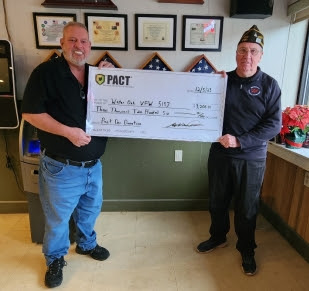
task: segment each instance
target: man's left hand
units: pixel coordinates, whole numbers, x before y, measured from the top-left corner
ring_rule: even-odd
[[[98,66],[99,69],[104,68],[102,67],[107,68],[114,68],[115,66],[111,63],[107,61],[101,61]]]

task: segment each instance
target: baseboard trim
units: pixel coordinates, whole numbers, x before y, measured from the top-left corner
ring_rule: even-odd
[[[308,263],[309,261],[309,244],[294,230],[285,222],[283,221],[281,217],[262,201],[261,200],[261,204],[260,211],[261,213],[277,230],[292,246]]]
[[[103,201],[102,211],[167,211],[193,211],[208,210],[208,199],[143,199],[138,199],[116,200],[107,199]],[[0,213],[28,213],[28,201],[9,201],[1,202],[0,200]]]
[[[4,214],[15,213],[27,213],[28,211],[28,202],[26,201],[0,201],[0,213]]]

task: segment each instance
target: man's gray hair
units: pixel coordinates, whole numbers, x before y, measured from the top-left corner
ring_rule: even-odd
[[[63,31],[64,33],[66,29],[70,27],[74,27],[75,26],[83,28],[87,31],[88,31],[87,27],[82,23],[78,22],[70,21],[72,22],[69,22],[64,26]]]

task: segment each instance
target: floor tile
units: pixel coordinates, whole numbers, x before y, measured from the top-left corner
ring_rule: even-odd
[[[244,275],[241,269],[241,258],[235,247],[237,239],[233,225],[233,213],[230,214],[231,224],[231,229],[227,237],[228,245],[224,248],[217,249],[207,254],[196,253],[196,247],[202,240],[206,240],[209,236],[210,216],[208,211],[174,212],[101,212],[96,224],[97,241],[112,253],[106,261],[95,261],[89,256],[78,255],[75,251],[75,244],[72,244],[66,257],[67,265],[63,268],[64,278],[62,285],[56,290],[119,291],[219,291],[308,291],[309,281],[309,265],[273,227],[262,216],[258,217],[257,224],[256,239],[258,246],[256,250],[256,259],[258,267],[258,273],[251,277]],[[46,290],[44,279],[46,268],[41,245],[31,242],[30,227],[28,214],[0,214],[0,246],[2,250],[0,264],[0,291]]]

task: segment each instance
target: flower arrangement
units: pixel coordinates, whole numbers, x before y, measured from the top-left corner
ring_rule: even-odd
[[[300,129],[303,133],[307,133],[309,130],[309,106],[305,105],[296,105],[293,107],[288,107],[283,111],[282,116],[282,128],[280,133],[282,134],[291,133],[295,131],[300,131]]]
[[[280,133],[282,138],[285,142],[288,147],[295,148],[301,147],[306,137],[306,134],[309,130],[309,106],[305,105],[296,105],[293,107],[287,107],[282,113],[282,127]]]

